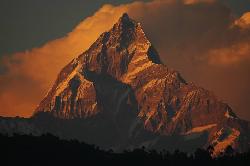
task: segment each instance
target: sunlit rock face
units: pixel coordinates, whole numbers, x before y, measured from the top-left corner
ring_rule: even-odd
[[[215,155],[220,153],[229,145],[241,150],[243,145],[247,144],[249,147],[249,123],[241,120],[236,116],[228,105],[220,101],[210,92],[191,83],[187,83],[178,72],[162,64],[158,54],[146,36],[140,24],[129,18],[128,14],[124,14],[110,31],[104,33],[92,44],[90,48],[63,68],[53,86],[37,108],[35,113],[42,112],[49,112],[55,117],[62,119],[82,119],[83,121],[96,116],[101,115],[109,121],[114,122],[118,131],[127,137],[135,137],[138,129],[138,124],[142,125],[144,130],[151,133],[162,136],[179,136],[188,139],[193,139],[203,133],[207,133],[206,140],[201,146],[213,145],[215,149]],[[157,139],[146,144],[143,142],[138,143],[153,147],[157,144]],[[239,141],[242,135],[244,141]]]

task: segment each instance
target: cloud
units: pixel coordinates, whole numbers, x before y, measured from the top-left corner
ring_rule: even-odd
[[[250,59],[250,43],[248,42],[244,43],[241,43],[233,45],[229,47],[226,47],[217,49],[213,49],[209,51],[208,56],[209,63],[217,65],[229,65],[233,64],[238,63],[241,61],[249,61]]]
[[[247,29],[250,28],[250,12],[247,12],[243,14],[239,19],[235,20],[234,25],[235,26],[237,26],[243,29]]]
[[[244,16],[237,18],[228,7],[215,0],[154,0],[156,1],[144,2],[139,1],[124,5],[117,6],[105,5],[92,16],[84,20],[71,32],[64,37],[47,43],[40,48],[35,48],[31,50],[11,55],[0,60],[4,67],[5,71],[0,77],[0,104],[4,105],[6,109],[0,111],[0,115],[13,115],[30,116],[35,107],[52,84],[61,68],[71,60],[89,47],[91,43],[95,41],[102,32],[108,30],[118,19],[124,12],[128,12],[131,17],[141,22],[148,36],[159,52],[165,64],[180,71],[188,81],[192,81],[210,90],[229,103],[240,116],[246,119],[250,119],[250,114],[248,108],[248,104],[250,100],[250,89],[247,83],[250,81],[248,74],[250,70],[250,51],[249,47],[250,39],[250,31],[244,20],[249,17]],[[10,106],[15,104],[15,109]]]
[[[245,12],[240,18],[233,21],[231,26],[226,29],[225,30],[226,34],[223,36],[224,42],[223,40],[224,44],[218,48],[212,48],[208,51],[207,55],[208,59],[208,62],[214,65],[231,65],[238,64],[244,61],[250,61],[250,12]]]

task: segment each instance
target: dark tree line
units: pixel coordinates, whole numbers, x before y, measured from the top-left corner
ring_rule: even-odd
[[[111,150],[102,150],[94,145],[90,145],[74,140],[62,140],[50,134],[40,136],[22,135],[16,134],[10,137],[4,135],[0,135],[0,165],[71,165],[134,165],[138,164],[139,165],[185,165],[224,165],[226,164],[249,165],[250,161],[250,151],[243,153],[235,153],[231,146],[227,148],[224,153],[217,158],[212,158],[210,154],[212,153],[214,147],[209,147],[207,150],[197,149],[194,154],[189,154],[176,150],[175,152],[171,153],[165,150],[160,152],[153,150],[147,150],[143,147],[139,149],[135,149],[131,151],[125,151],[121,153],[115,153]]]

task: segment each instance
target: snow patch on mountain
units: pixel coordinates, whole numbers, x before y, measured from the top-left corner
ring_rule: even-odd
[[[188,134],[187,135],[189,134],[203,132],[208,130],[212,128],[217,126],[217,124],[208,124],[210,125],[206,125],[193,128],[184,134]]]
[[[129,83],[132,82],[136,75],[144,70],[145,70],[150,67],[154,65],[155,64],[151,61],[147,61],[149,62],[144,63],[140,66],[138,66],[131,71],[132,72],[127,73],[123,79],[124,84],[125,83]]]
[[[143,91],[144,91],[148,88],[155,86],[159,80],[155,79],[153,79],[151,80],[143,86]]]
[[[66,76],[66,79],[60,83],[56,89],[55,96],[59,96],[61,93],[62,92],[66,89],[69,85],[70,80],[80,72],[78,71],[80,67],[80,65],[78,65],[68,76],[67,78]]]
[[[220,153],[224,151],[228,146],[233,146],[235,142],[239,137],[240,135],[240,131],[234,128],[230,129],[227,129],[226,133],[224,128],[221,129],[221,130],[216,133],[216,138],[212,143],[214,146],[214,152],[213,152],[216,157],[219,153]]]
[[[235,119],[237,118],[234,116],[227,110],[224,115],[226,118]]]

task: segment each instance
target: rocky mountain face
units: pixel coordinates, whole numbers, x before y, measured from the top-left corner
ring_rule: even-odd
[[[214,146],[214,155],[218,154],[230,145],[239,151],[243,151],[250,146],[249,132],[250,127],[249,123],[238,118],[227,104],[222,102],[218,99],[210,92],[191,83],[187,83],[177,71],[169,68],[161,62],[159,55],[150,42],[144,32],[141,25],[133,20],[125,13],[110,31],[104,33],[92,44],[90,48],[63,68],[53,86],[37,108],[33,118],[35,123],[52,129],[49,131],[57,132],[61,135],[75,137],[88,142],[113,147],[127,148],[137,146],[144,146],[158,149],[165,148],[193,149],[199,147],[206,147],[210,145]],[[42,124],[40,116],[44,113],[48,114],[61,121],[66,120],[67,124],[59,122]]]

